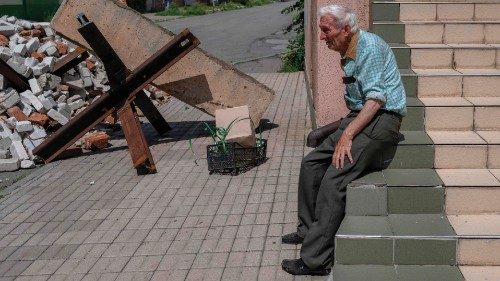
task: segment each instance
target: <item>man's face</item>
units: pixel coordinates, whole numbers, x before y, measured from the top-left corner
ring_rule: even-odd
[[[329,49],[342,53],[345,53],[349,44],[348,40],[350,29],[351,28],[347,25],[342,28],[341,29],[337,28],[336,19],[332,16],[327,14],[321,17],[319,27],[321,31],[320,39],[325,41]]]

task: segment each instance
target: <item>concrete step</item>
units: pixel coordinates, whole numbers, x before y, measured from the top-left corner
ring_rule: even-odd
[[[331,278],[327,281],[358,281],[362,280],[379,281],[396,281],[400,280],[407,281],[462,281],[464,279],[457,266],[450,266],[428,265],[423,266],[413,265],[396,265],[392,266],[376,265],[344,265],[336,264],[333,269]]]
[[[449,21],[445,22],[427,21],[408,21],[404,22],[396,21],[381,21],[373,23],[372,31],[382,37],[387,43],[422,44],[500,44],[500,21]]]
[[[436,172],[432,169],[387,169],[382,171],[370,173],[352,182],[347,188],[346,205],[346,214],[354,216],[382,216],[390,214],[438,214],[444,212],[444,191],[443,184]]]
[[[457,257],[460,265],[500,265],[500,255],[497,254],[500,252],[500,213],[498,214],[464,215],[449,215],[448,218],[458,237],[458,248]]]
[[[446,216],[441,214],[419,214],[415,215],[403,214],[384,216],[346,216],[336,235],[335,264],[356,265],[362,264],[385,265],[456,265],[456,246],[457,238]]]
[[[498,280],[498,276],[500,276],[500,266],[460,266],[459,268],[466,281],[477,281],[494,280]]]
[[[399,69],[407,92],[407,96],[417,96],[421,98],[430,97],[500,97],[500,71],[496,69]]]
[[[376,21],[459,21],[500,21],[500,15],[498,11],[500,8],[500,2],[494,3],[470,3],[442,2],[433,3],[425,2],[383,2],[375,1],[373,4],[373,20]]]
[[[496,131],[500,130],[500,98],[496,97],[484,98],[472,98],[452,97],[436,98],[420,98],[421,102],[425,105],[425,126],[427,131],[439,130],[444,131],[469,131],[473,130],[484,131]]]
[[[447,215],[479,214],[494,213],[500,213],[500,180],[500,169],[436,169],[437,173],[444,184],[446,193],[445,200],[445,207]]]
[[[500,68],[500,45],[496,44],[390,44],[396,58],[399,68],[426,69],[496,69]]]
[[[435,152],[434,167],[440,169],[469,169],[500,168],[500,131],[480,131],[476,132],[472,131],[427,131],[434,144]]]

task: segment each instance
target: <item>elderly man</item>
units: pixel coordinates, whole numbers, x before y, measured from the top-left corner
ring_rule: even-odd
[[[283,260],[282,267],[286,272],[296,275],[327,275],[332,265],[334,250],[334,237],[345,215],[345,201],[347,185],[369,167],[381,152],[399,141],[399,131],[402,118],[406,113],[406,98],[400,75],[394,55],[389,46],[378,36],[368,32],[358,30],[356,15],[348,8],[331,4],[320,9],[320,22],[321,38],[329,48],[342,54],[341,64],[346,76],[342,78],[346,86],[345,97],[346,105],[351,111],[342,121],[338,130],[332,134],[318,147],[303,159],[298,186],[298,222],[297,232],[282,236],[282,242],[289,244],[302,244],[300,255],[300,259]]]

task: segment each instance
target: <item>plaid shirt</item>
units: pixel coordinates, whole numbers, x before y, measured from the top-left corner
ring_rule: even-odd
[[[342,66],[347,77],[354,77],[346,86],[345,100],[348,108],[352,110],[361,110],[366,100],[375,99],[384,102],[382,109],[395,112],[405,116],[406,114],[406,96],[399,71],[394,54],[388,45],[377,35],[364,31],[360,31],[353,36],[346,53],[342,60]]]

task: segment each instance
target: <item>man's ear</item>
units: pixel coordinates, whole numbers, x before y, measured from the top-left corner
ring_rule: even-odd
[[[351,31],[351,27],[349,25],[345,25],[342,29],[342,33],[343,32],[345,36],[348,36],[349,35]]]

